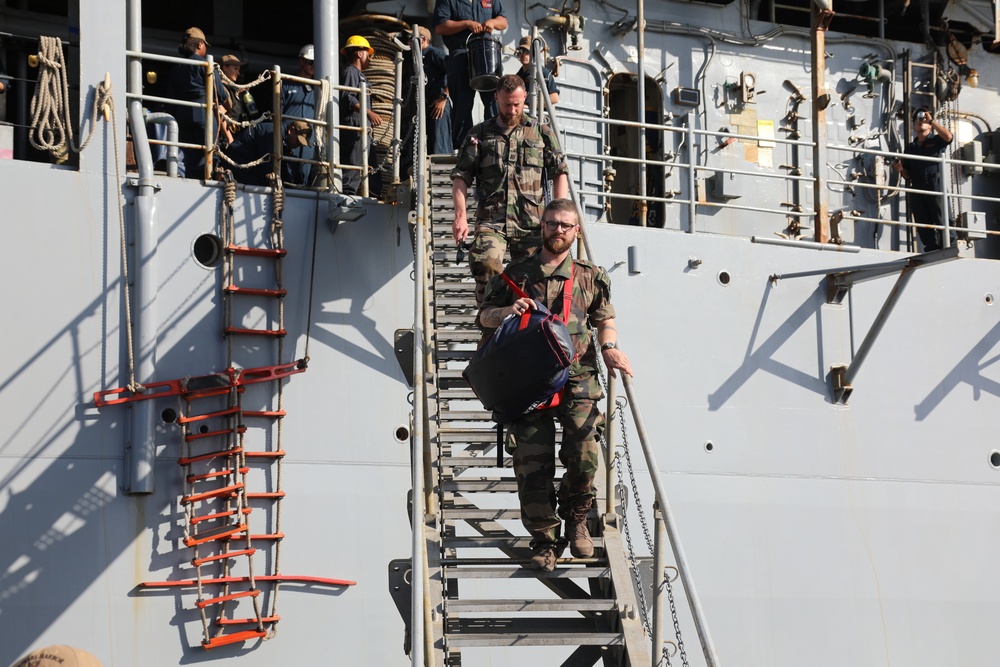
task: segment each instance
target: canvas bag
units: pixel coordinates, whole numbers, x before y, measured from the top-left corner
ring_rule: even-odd
[[[536,300],[534,309],[530,309],[519,317],[509,316],[498,327],[491,338],[479,348],[463,372],[463,376],[486,408],[493,411],[493,420],[499,424],[508,424],[532,409],[541,409],[558,405],[559,393],[568,380],[570,366],[576,359],[575,347],[566,324],[569,318],[572,296],[573,272],[564,286],[562,318],[557,317]],[[531,298],[504,273],[502,277],[519,298]]]

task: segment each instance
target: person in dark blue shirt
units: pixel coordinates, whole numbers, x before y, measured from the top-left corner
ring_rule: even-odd
[[[238,164],[247,164],[253,162],[266,155],[272,155],[272,159],[247,168],[233,167],[227,163],[220,161],[219,166],[227,166],[232,169],[235,179],[241,184],[269,186],[268,175],[273,172],[274,123],[267,121],[249,127],[236,135],[233,141],[224,151],[227,157]],[[294,150],[308,146],[312,134],[310,125],[303,121],[288,121],[284,126],[283,155],[288,156],[292,155]],[[305,184],[305,176],[301,164],[282,160],[282,181],[287,184]]]
[[[914,140],[905,148],[904,154],[931,157],[940,155],[952,141],[953,135],[949,130],[934,119],[931,111],[922,106],[912,113]],[[940,165],[930,161],[909,159],[905,158],[893,164],[894,169],[907,179],[909,187],[924,190],[940,190]],[[911,192],[908,200],[914,223],[943,226],[943,219],[940,196],[935,194],[926,194]],[[926,227],[918,227],[917,231],[926,252],[943,248],[940,230]]]
[[[316,119],[317,101],[317,91],[315,85],[293,81],[282,81],[281,94],[281,115],[296,118]],[[315,79],[314,50],[314,44],[307,44],[300,49],[298,57],[299,70],[297,75],[302,78]],[[312,136],[307,146],[297,147],[293,152],[294,157],[305,159],[317,159],[315,145]],[[312,170],[312,164],[301,164],[302,170],[308,183]]]
[[[168,87],[170,98],[204,104],[207,98],[206,85],[206,67],[200,64],[206,62],[208,42],[203,31],[195,26],[185,31],[177,52],[194,62],[190,65],[175,65],[169,74]],[[206,111],[203,107],[178,106],[174,108],[173,115],[178,122],[179,142],[204,145],[205,141]],[[183,152],[184,177],[193,178],[201,178],[204,167],[204,150],[184,147]],[[229,95],[216,77],[214,89],[215,101],[217,105],[226,103]]]
[[[427,149],[430,154],[449,154],[453,152],[452,133],[452,104],[448,94],[447,69],[447,57],[442,49],[430,45],[431,36],[430,31],[423,26],[419,26],[424,69],[426,78],[425,91],[427,130]]]
[[[517,74],[524,82],[528,99],[531,100],[536,91],[535,78],[535,68],[532,63],[531,48],[531,38],[527,36],[521,39],[515,54],[522,66]],[[560,90],[555,82],[552,72],[548,68],[543,66],[545,88],[552,104],[558,103]]]
[[[364,36],[354,35],[349,37],[341,52],[344,56],[347,64],[341,75],[340,84],[347,87],[358,88],[362,82],[368,83],[363,71],[368,65],[374,50]],[[340,97],[341,123],[346,126],[361,127],[363,121],[369,128],[381,126],[382,117],[372,109],[369,89],[369,98],[366,102],[367,118],[361,119],[360,114],[361,104],[356,92],[342,91]],[[362,165],[362,154],[361,133],[356,130],[342,130],[340,137],[340,160],[343,165]],[[378,169],[378,157],[374,146],[373,135],[369,130],[367,139],[368,149],[369,195],[376,197],[380,196],[382,187],[381,175]],[[343,169],[343,194],[354,195],[360,190],[363,172],[355,169]]]
[[[472,111],[476,92],[470,86],[469,63],[467,41],[470,36],[504,30],[509,25],[500,0],[436,0],[432,22],[436,33],[443,36],[449,54],[447,72],[449,92],[453,102],[452,127],[453,146],[460,146],[472,125]],[[493,91],[479,93],[489,118],[497,114]]]

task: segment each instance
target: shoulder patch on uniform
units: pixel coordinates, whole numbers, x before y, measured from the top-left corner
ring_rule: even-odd
[[[610,292],[611,281],[609,275],[603,267],[597,266],[595,268],[596,270],[595,281],[605,286],[608,290]]]

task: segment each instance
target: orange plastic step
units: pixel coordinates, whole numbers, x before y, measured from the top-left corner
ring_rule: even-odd
[[[226,327],[223,332],[227,335],[246,335],[263,336],[282,337],[286,335],[287,331],[283,329],[274,330],[264,329],[248,329],[233,327]]]
[[[224,288],[225,292],[232,294],[239,294],[249,296],[276,297],[280,298],[287,295],[287,290],[283,289],[276,289],[254,288],[242,287],[234,285],[229,285]]]
[[[223,410],[198,415],[184,416],[179,416],[177,419],[177,423],[183,424],[215,417],[221,417],[238,413],[240,412],[240,406],[234,406]]]
[[[247,474],[250,470],[247,466],[236,470],[230,469],[226,469],[207,473],[199,475],[188,475],[186,479],[188,483],[194,483],[205,480],[212,479],[224,476],[230,476],[236,473],[243,474]]]
[[[236,515],[238,510],[230,510],[224,512],[194,517],[189,520],[192,525],[205,521],[220,519]],[[253,511],[252,508],[245,508],[239,511],[245,515],[249,515]]]
[[[222,626],[244,624],[271,623],[275,623],[279,621],[281,617],[279,616],[272,616],[270,617],[261,617],[260,619],[252,618],[233,619],[219,618],[215,621],[216,625]]]
[[[198,567],[206,563],[231,558],[233,558],[246,555],[247,556],[253,555],[257,550],[252,548],[248,549],[237,550],[191,560],[191,564],[196,567]]]
[[[226,247],[226,251],[238,255],[264,257],[284,257],[288,252],[283,248],[274,249],[262,248],[254,248],[230,244]]]
[[[240,447],[235,447],[229,449],[221,450],[207,453],[192,457],[186,457],[178,458],[178,464],[182,466],[186,466],[196,462],[203,461],[215,458],[226,457],[230,457],[242,453],[244,448]]]
[[[196,601],[196,606],[202,609],[215,604],[220,604],[227,601],[248,597],[257,597],[261,592],[258,588],[245,591],[241,591],[220,596]]]
[[[249,493],[245,494],[248,499],[280,499],[285,497],[286,493],[285,491],[279,491],[277,492],[263,492]]]
[[[225,429],[207,432],[203,433],[189,434],[185,436],[185,442],[191,442],[200,439],[235,434],[242,434],[246,432],[247,427],[243,425],[240,425],[235,428]]]
[[[181,502],[184,504],[188,504],[211,498],[227,495],[233,495],[245,486],[242,482],[237,484],[228,486],[197,494],[182,497]]]
[[[234,633],[221,635],[202,642],[202,645],[206,650],[235,643],[248,641],[266,636],[267,631],[255,630],[247,630]]]
[[[275,451],[267,451],[245,452],[245,458],[281,458],[287,453],[283,450],[277,450]]]
[[[286,416],[286,412],[283,410],[274,410],[272,411],[243,411],[244,417],[275,418],[280,418]]]
[[[229,538],[248,529],[246,524],[240,524],[235,526],[231,525],[214,528],[184,539],[185,546],[191,547],[208,542]]]

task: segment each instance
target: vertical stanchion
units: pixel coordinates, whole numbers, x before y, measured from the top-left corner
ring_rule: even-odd
[[[613,421],[617,416],[617,384],[615,379],[608,376],[607,401],[605,427],[605,436],[606,450],[605,455],[606,493],[604,514],[609,515],[615,512],[615,431]]]
[[[368,163],[369,157],[369,132],[367,115],[368,101],[368,86],[363,80],[360,84],[359,100],[360,106],[359,117],[361,149],[361,164],[359,167],[362,179],[360,192],[361,196],[365,197],[369,196]]]
[[[653,655],[653,667],[659,667],[664,664],[664,635],[666,591],[666,556],[667,542],[666,526],[659,508],[659,503],[655,501],[653,515],[656,528],[654,542],[653,583],[652,643]]]

